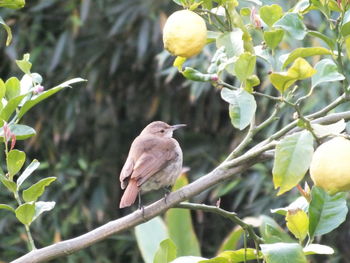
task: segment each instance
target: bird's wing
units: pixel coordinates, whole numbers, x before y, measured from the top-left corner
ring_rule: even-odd
[[[126,188],[127,184],[127,182],[125,182],[126,179],[131,176],[134,166],[134,162],[130,155],[130,153],[121,171],[120,176],[121,188],[124,189]]]
[[[176,154],[174,150],[175,145],[171,143],[166,148],[162,147],[159,147],[159,144],[154,144],[153,149],[149,149],[148,151],[143,152],[139,159],[135,163],[131,177],[136,179],[138,186],[140,186],[152,176],[158,172],[166,166],[168,162],[175,158]]]

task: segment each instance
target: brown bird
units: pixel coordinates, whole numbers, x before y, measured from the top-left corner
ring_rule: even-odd
[[[173,185],[176,179],[181,173],[183,158],[182,150],[178,142],[172,137],[173,131],[186,125],[182,124],[170,126],[166,123],[159,121],[155,121],[146,126],[142,131],[138,137],[136,137],[132,144],[126,161],[120,174],[121,188],[125,190],[120,202],[119,208],[131,206],[135,201],[137,196],[142,193],[168,186]]]

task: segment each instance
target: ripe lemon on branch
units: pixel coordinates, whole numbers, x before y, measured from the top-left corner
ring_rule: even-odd
[[[207,39],[207,31],[206,24],[202,17],[195,13],[191,11],[187,10],[180,10],[182,11],[177,11],[170,15],[167,20],[163,29],[163,38],[164,48],[169,51],[173,55],[178,56],[186,58],[196,55],[201,52],[206,43]]]
[[[339,192],[346,191],[350,190],[350,141],[342,137],[336,137],[324,143],[315,150],[310,167],[310,174],[313,181],[316,185],[324,189],[330,194],[334,194]]]

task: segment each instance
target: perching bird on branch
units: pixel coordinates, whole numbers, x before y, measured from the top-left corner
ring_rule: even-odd
[[[140,203],[140,194],[146,192],[173,185],[181,172],[183,159],[183,154],[179,144],[173,137],[173,131],[187,125],[181,124],[172,126],[160,121],[155,121],[146,126],[142,131],[138,137],[136,137],[132,144],[126,161],[120,174],[121,188],[125,190],[120,202],[119,208],[131,206],[135,201],[138,195]]]

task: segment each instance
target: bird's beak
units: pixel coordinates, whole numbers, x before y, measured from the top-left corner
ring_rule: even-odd
[[[179,124],[171,126],[172,130],[177,130],[178,129],[186,126],[186,124]]]

